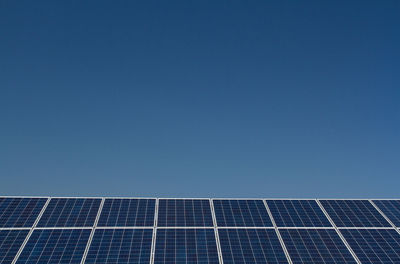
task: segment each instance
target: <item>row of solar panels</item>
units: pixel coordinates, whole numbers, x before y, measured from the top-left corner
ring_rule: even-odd
[[[156,199],[105,199],[102,205],[102,199],[92,198],[53,198],[49,200],[45,198],[0,198],[0,228],[29,228],[33,226],[41,211],[45,207],[44,212],[37,223],[37,227],[93,227],[96,217],[102,206],[97,226],[102,227],[151,227],[155,225],[159,227],[214,227],[212,209],[215,213],[217,227],[273,227],[271,216],[277,227],[333,227],[323,210],[327,213],[337,227],[389,227],[393,226],[386,219],[390,220],[395,226],[400,227],[400,200],[279,200],[264,200],[182,199],[158,199],[158,204]],[[155,221],[156,209],[158,213]]]
[[[91,229],[35,229],[18,257],[17,254],[30,230],[0,230],[0,263],[4,264],[15,263],[19,264],[74,263],[101,263],[108,264],[125,263],[147,264],[152,263],[159,264],[202,263],[225,264],[284,263],[304,264],[317,263],[400,263],[400,234],[394,229],[341,229],[340,231],[356,256],[355,258],[335,229],[281,229],[277,230],[264,228],[225,228],[221,229],[207,228],[178,229],[170,228],[155,229],[151,228],[138,228],[96,229],[90,243]],[[155,234],[155,249],[152,255],[152,248],[153,234]],[[88,244],[90,245],[86,255],[85,252]],[[221,254],[217,254],[219,246]],[[279,233],[283,243],[278,238]]]
[[[235,200],[181,199],[112,199],[54,198],[49,200],[45,198],[0,198],[0,263],[137,263],[220,263],[218,264],[289,263],[400,263],[400,233],[385,218],[397,225],[400,214],[400,200],[318,200],[265,200]],[[335,230],[326,216],[325,211],[336,225],[345,227]],[[217,225],[213,224],[212,211],[214,211]],[[274,229],[273,221],[280,228]],[[153,229],[155,222],[159,228]]]

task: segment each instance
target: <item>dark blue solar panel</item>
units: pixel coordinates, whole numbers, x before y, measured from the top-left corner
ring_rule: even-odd
[[[273,217],[278,227],[330,227],[332,226],[327,218],[315,200],[268,200],[267,203]]]
[[[338,227],[389,227],[391,226],[385,219],[374,207],[369,201],[365,200],[320,200],[321,203],[331,218]]]
[[[34,223],[47,200],[46,198],[0,198],[0,227],[31,227]]]
[[[213,222],[209,200],[193,199],[159,199],[158,218],[158,226],[165,227],[165,226],[174,227],[194,227],[213,226]]]
[[[122,227],[131,226],[154,226],[155,199],[106,199],[103,206],[99,221],[97,226],[118,226]]]
[[[200,263],[205,264],[218,264],[219,262],[215,236],[213,229],[158,229],[156,236],[156,246],[154,264],[185,264],[189,263],[194,264]]]
[[[5,264],[11,264],[16,255],[19,249],[23,243],[26,237],[29,232],[29,230],[1,230],[0,233],[0,263]]]
[[[85,263],[90,264],[102,263],[107,264],[148,264],[150,261],[153,229],[97,229],[94,234]]]
[[[288,263],[285,254],[274,229],[218,229],[219,237],[224,264],[234,264],[238,263],[245,264],[260,264]]]
[[[94,224],[98,211],[102,199],[67,198],[55,198],[51,200],[43,214],[38,224],[38,227],[90,227]]]
[[[21,264],[29,263],[30,264],[53,264],[57,263],[70,264],[78,264],[81,262],[91,230],[87,229],[54,229],[52,230],[48,229],[46,230],[35,230],[32,234],[24,248],[16,263]]]
[[[213,200],[214,208],[218,227],[242,227],[244,226],[249,227],[272,227],[273,225],[269,216],[267,210],[263,201],[261,200]]]
[[[335,230],[331,229],[280,229],[280,233],[293,263],[294,264],[309,264],[313,263],[317,264],[324,263],[330,263],[345,264],[357,263]]]
[[[363,264],[385,264],[400,263],[400,234],[392,229],[345,229],[347,230],[340,229],[341,232],[356,255]]]
[[[375,205],[387,216],[392,223],[398,227],[400,227],[400,200],[374,200]]]

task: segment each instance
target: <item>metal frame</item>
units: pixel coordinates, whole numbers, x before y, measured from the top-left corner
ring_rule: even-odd
[[[153,229],[152,243],[150,257],[150,264],[154,264],[157,229],[213,229],[215,236],[219,262],[223,264],[223,260],[218,230],[221,229],[274,229],[277,235],[286,257],[289,263],[292,264],[292,261],[282,238],[279,230],[284,229],[334,229],[337,233],[357,263],[362,264],[340,231],[346,229],[393,229],[400,234],[400,228],[395,226],[390,220],[379,208],[373,201],[376,200],[400,200],[400,199],[359,199],[355,198],[349,199],[336,199],[330,198],[326,199],[304,198],[299,199],[291,198],[198,198],[166,198],[144,197],[81,197],[77,196],[65,197],[55,196],[57,197],[41,196],[0,196],[0,198],[43,198],[47,199],[44,205],[36,219],[32,227],[6,227],[0,228],[0,230],[29,230],[27,235],[12,262],[12,264],[15,264],[32,234],[35,230],[58,229],[92,229],[80,264],[85,262],[94,234],[97,229]],[[36,227],[51,200],[54,199],[78,199],[102,199],[96,217],[95,221],[92,227]],[[155,209],[153,226],[120,226],[98,227],[97,225],[106,199],[155,199]],[[214,200],[262,200],[273,225],[272,227],[219,227],[216,219],[214,207]],[[159,200],[207,200],[209,201],[213,222],[213,226],[206,227],[202,226],[188,227],[159,227],[158,222]],[[311,200],[316,201],[320,208],[333,227],[278,227],[272,215],[267,203],[268,200]],[[389,223],[391,227],[337,227],[323,206],[320,202],[322,200],[365,200],[370,202],[373,206],[385,219]]]
[[[154,222],[153,231],[152,242],[150,258],[150,262],[148,263],[153,264],[154,262],[155,254],[156,238],[157,232],[158,218],[158,214],[159,200],[157,197],[156,201],[154,217]]]
[[[223,260],[221,248],[221,244],[220,243],[218,230],[217,226],[217,222],[216,218],[214,205],[213,203],[213,199],[209,199],[211,210],[213,220],[214,230],[215,237],[216,241],[217,250],[220,264],[223,264]]]

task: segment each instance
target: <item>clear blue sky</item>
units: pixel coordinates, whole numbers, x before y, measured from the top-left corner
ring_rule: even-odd
[[[0,195],[82,195],[189,197],[400,197],[400,1],[98,1],[7,1],[0,2]]]

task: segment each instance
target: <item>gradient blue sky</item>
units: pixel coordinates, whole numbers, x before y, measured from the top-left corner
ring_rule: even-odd
[[[400,197],[400,1],[98,1],[8,1],[0,1],[0,195],[81,195],[188,197]]]

